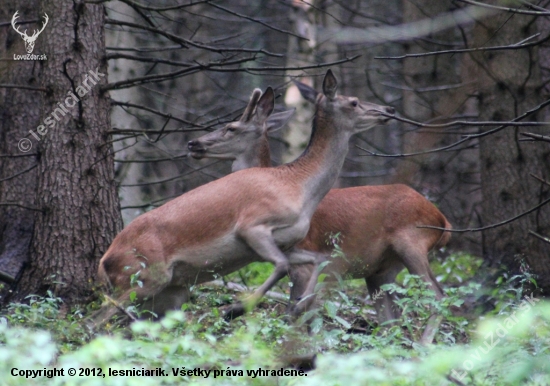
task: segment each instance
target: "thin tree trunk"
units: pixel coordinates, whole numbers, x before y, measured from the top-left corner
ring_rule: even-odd
[[[527,131],[541,134],[547,132],[547,128],[533,128],[523,129],[508,127],[496,133],[480,139],[481,175],[483,200],[482,207],[484,225],[494,224],[522,213],[549,197],[549,189],[529,175],[533,174],[546,179],[550,179],[550,153],[547,143],[520,142],[520,132]],[[540,75],[535,48],[510,51],[501,51],[471,55],[476,65],[480,104],[480,120],[510,120],[532,108],[542,101],[540,90]],[[514,272],[519,272],[521,262],[525,261],[538,276],[538,284],[546,290],[550,290],[550,245],[528,235],[529,230],[548,235],[550,231],[550,205],[506,225],[483,232],[483,256],[494,266],[503,264]],[[533,35],[537,26],[532,17],[502,13],[477,24],[474,30],[474,45],[504,45],[519,41]],[[530,121],[537,120],[537,114],[529,116]],[[483,132],[489,128],[480,128]]]
[[[290,67],[305,65],[314,62],[314,52],[313,48],[316,44],[315,27],[313,21],[315,18],[315,1],[311,1],[307,3],[293,2],[289,8],[291,22],[294,33],[309,40],[305,41],[294,36],[289,36],[288,40],[287,55],[287,61],[286,65]],[[311,134],[311,121],[314,113],[314,109],[313,105],[302,98],[298,89],[293,83],[287,89],[285,96],[285,104],[289,107],[294,107],[296,111],[293,118],[283,136],[288,144],[288,149],[283,154],[282,161],[286,163],[296,159],[303,151],[307,145]],[[314,80],[310,77],[301,77],[300,81],[314,87]],[[303,71],[287,71],[287,75],[291,77],[303,74]]]
[[[54,123],[53,127],[46,122],[37,149],[39,159],[37,189],[37,205],[43,212],[36,216],[29,267],[25,270],[19,288],[18,298],[29,294],[42,294],[49,289],[69,303],[78,302],[90,294],[91,285],[96,275],[97,263],[122,225],[119,209],[119,203],[114,178],[113,157],[108,135],[110,106],[109,96],[101,91],[101,86],[107,82],[105,61],[104,22],[104,5],[76,3],[59,0],[41,1],[41,12],[50,15],[50,21],[44,32],[43,47],[48,57],[41,80],[41,86],[49,90],[44,99],[41,121],[51,118]]]
[[[455,228],[466,228],[477,225],[474,208],[482,201],[478,190],[472,187],[478,186],[478,148],[447,153],[442,152],[400,159],[393,182],[402,182],[414,187],[423,194],[434,199]],[[403,111],[406,116],[420,122],[427,122],[451,120],[453,116],[467,111],[472,97],[467,86],[469,81],[461,71],[461,55],[442,55],[438,56],[410,57],[403,61],[403,78],[405,89],[403,93]],[[450,133],[446,129],[418,130],[412,125],[404,125],[405,130],[402,140],[402,153],[414,153],[444,146],[460,139],[463,133]],[[409,23],[424,20],[452,11],[453,5],[449,2],[438,2],[427,0],[413,1],[403,0],[403,23]],[[413,42],[408,42],[404,47],[407,54],[437,51],[443,48],[438,42],[452,41],[450,34],[456,34],[455,38],[459,40],[458,29],[451,25],[447,30]],[[452,248],[465,249],[480,254],[481,238],[479,234],[453,235]],[[426,91],[431,87],[438,91]]]

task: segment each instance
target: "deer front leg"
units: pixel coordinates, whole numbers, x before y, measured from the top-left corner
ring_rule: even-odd
[[[289,254],[289,258],[293,264],[303,264],[313,257],[314,261],[313,266],[303,266],[305,267],[309,267],[309,276],[308,278],[304,272],[298,278],[299,281],[297,290],[291,291],[291,303],[295,300],[299,300],[296,305],[290,305],[290,314],[294,317],[296,317],[311,307],[315,299],[315,287],[317,283],[320,272],[319,265],[328,259],[327,255],[320,253],[297,249],[293,249]],[[305,289],[300,292],[297,292],[303,288],[305,284]]]
[[[239,235],[247,245],[255,251],[263,261],[274,263],[275,267],[273,272],[263,284],[246,299],[246,306],[240,302],[233,305],[227,310],[224,317],[228,321],[244,314],[246,308],[249,309],[253,308],[265,294],[271,288],[282,278],[287,275],[290,265],[289,260],[276,244],[271,231],[268,227],[262,225],[246,229],[239,230]]]
[[[287,313],[292,313],[295,303],[302,299],[303,295],[307,288],[309,280],[315,268],[314,264],[300,264],[298,265],[293,265],[290,267],[289,278],[291,283],[289,303],[287,307]]]

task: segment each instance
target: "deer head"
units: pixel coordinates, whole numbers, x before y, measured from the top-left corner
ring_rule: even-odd
[[[269,86],[263,94],[260,89],[254,89],[249,102],[241,118],[237,121],[231,122],[222,128],[190,141],[188,147],[191,156],[196,159],[213,158],[233,161],[233,171],[255,166],[269,166],[270,162],[262,164],[260,154],[267,144],[267,135],[281,128],[287,123],[294,113],[294,109],[272,114],[268,106],[272,105],[274,100],[274,91]]]
[[[27,29],[23,32],[19,31],[18,27],[16,27],[16,20],[19,16],[18,15],[18,11],[16,11],[11,20],[11,24],[14,30],[23,38],[25,45],[26,50],[29,54],[33,51],[36,39],[42,32],[47,24],[49,19],[47,14],[44,14],[44,19],[45,21],[42,27],[39,31],[35,30],[34,31],[32,36],[28,36],[26,33]]]
[[[318,105],[318,110],[321,109],[328,115],[334,117],[335,122],[338,126],[352,128],[352,133],[358,133],[369,129],[379,124],[383,124],[387,123],[395,112],[394,107],[383,106],[359,100],[357,97],[337,95],[338,83],[332,71],[328,70],[323,82],[323,92],[321,93],[302,83],[295,81],[295,83],[303,97],[310,102]]]

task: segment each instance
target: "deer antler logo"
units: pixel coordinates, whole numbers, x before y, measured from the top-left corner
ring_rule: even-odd
[[[48,22],[49,18],[47,14],[44,14],[44,19],[45,21],[42,27],[39,31],[35,30],[32,36],[28,36],[26,33],[27,29],[23,32],[19,31],[18,27],[16,27],[16,20],[19,16],[18,15],[18,11],[16,11],[12,18],[11,23],[12,26],[15,31],[20,34],[24,41],[26,50],[29,54],[33,51],[36,39],[42,32],[46,26]]]

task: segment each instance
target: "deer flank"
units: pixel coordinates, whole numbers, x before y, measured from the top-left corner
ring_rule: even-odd
[[[116,302],[123,307],[128,304],[133,292],[138,302],[144,302],[144,307],[160,314],[169,309],[178,308],[187,300],[189,287],[239,268],[254,261],[264,261],[274,263],[274,272],[246,301],[251,308],[280,279],[286,275],[291,264],[316,263],[316,255],[294,248],[307,234],[311,217],[318,204],[332,186],[345,159],[350,135],[387,122],[383,113],[391,113],[392,108],[370,104],[364,105],[355,98],[336,95],[337,81],[330,70],[325,77],[323,94],[316,96],[320,112],[313,121],[314,130],[307,150],[294,162],[274,168],[253,168],[239,171],[202,186],[138,217],[118,235],[100,261],[99,276],[114,289],[117,295]],[[258,100],[254,108],[247,108],[240,121],[264,125],[274,109],[274,93],[269,88]],[[119,311],[116,307],[105,306],[92,316],[92,326],[101,323]],[[230,314],[239,316],[246,308],[240,303],[233,306]],[[140,285],[134,283],[138,276]]]

